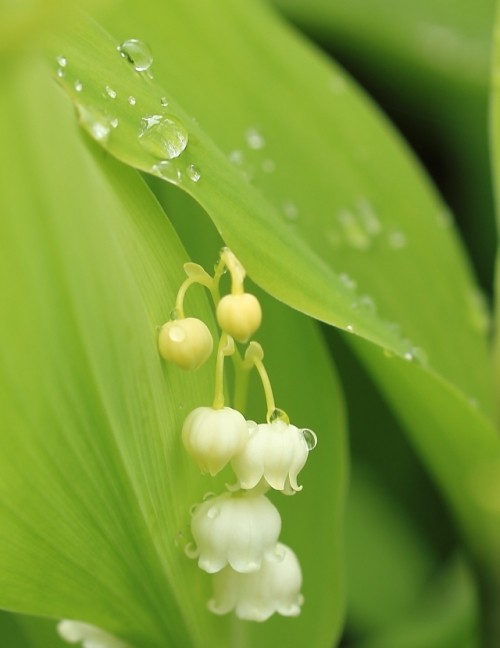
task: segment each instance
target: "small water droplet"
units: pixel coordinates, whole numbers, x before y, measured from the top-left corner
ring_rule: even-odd
[[[353,325],[349,324],[345,327],[345,328],[347,332],[348,332],[352,333],[354,329]]]
[[[196,183],[201,179],[201,174],[198,168],[194,164],[190,164],[186,169],[186,173],[190,180]]]
[[[192,542],[188,542],[184,547],[184,551],[187,557],[191,559],[196,559],[199,555],[199,551],[196,546]]]
[[[251,128],[246,131],[245,137],[247,144],[250,148],[255,150],[262,149],[265,145],[265,140],[260,132],[255,128]]]
[[[166,180],[176,183],[180,182],[181,178],[181,172],[177,166],[172,162],[168,160],[163,160],[153,166],[151,170],[153,174],[158,176]]]
[[[404,249],[407,245],[407,239],[406,235],[402,232],[397,230],[393,230],[387,234],[387,238],[388,244],[392,249],[399,250]]]
[[[234,164],[238,165],[242,165],[244,161],[243,151],[239,150],[234,150],[229,153],[228,157],[230,161]]]
[[[113,118],[110,122],[111,127],[114,129],[118,127],[119,123],[119,122],[118,118]]]
[[[331,91],[335,94],[341,94],[345,92],[347,88],[347,85],[345,80],[340,74],[336,74],[332,77],[331,77],[329,86]]]
[[[346,273],[342,273],[339,275],[339,279],[343,286],[350,290],[355,290],[357,285],[356,281],[347,274]]]
[[[342,228],[346,240],[349,245],[357,250],[364,251],[368,250],[371,246],[371,239],[353,214],[349,211],[344,209],[339,212],[337,216],[337,219]]]
[[[65,75],[65,70],[62,68],[58,68],[56,73],[58,77],[59,78],[63,78]]]
[[[188,132],[182,123],[173,117],[167,117],[163,115],[151,115],[141,118],[141,128],[139,132],[140,141],[144,148],[156,157],[162,160],[170,160],[175,158],[182,154],[188,143]]]
[[[220,510],[219,508],[214,506],[214,507],[209,508],[207,512],[207,517],[211,519],[215,519],[220,514]]]
[[[80,123],[94,139],[102,144],[107,141],[110,133],[110,123],[108,118],[90,107],[79,106],[78,109]]]
[[[486,299],[482,292],[476,288],[471,288],[467,295],[467,301],[469,320],[473,328],[480,333],[484,333],[488,331],[490,327],[490,315]]]
[[[300,431],[306,443],[307,447],[309,451],[313,450],[316,447],[317,443],[317,437],[315,433],[311,430],[309,429],[304,429]]]
[[[274,172],[276,168],[276,165],[273,159],[264,159],[261,164],[262,171],[269,174]]]
[[[108,85],[106,85],[105,90],[105,95],[110,98],[112,99],[116,99],[117,95],[116,91],[111,87]]]
[[[177,309],[175,309],[175,308],[171,310],[170,315],[170,320],[173,321],[179,319],[179,315]]]
[[[357,204],[361,220],[366,231],[369,235],[374,236],[378,235],[381,231],[382,227],[374,209],[372,204],[365,198],[360,198],[357,202]]]
[[[359,304],[362,309],[366,312],[373,314],[377,311],[375,302],[371,296],[367,295],[362,295],[359,299]]]
[[[131,96],[128,97],[128,102],[131,106],[135,106],[136,105],[136,101],[135,97],[131,95]]]
[[[65,68],[66,67],[68,62],[66,57],[61,55],[56,57],[56,61],[61,68]]]
[[[120,44],[117,49],[122,57],[132,64],[135,70],[141,72],[149,70],[153,62],[152,52],[147,44],[137,39],[129,39]]]
[[[291,201],[287,201],[282,204],[282,209],[285,216],[288,220],[293,221],[297,220],[299,213],[298,209],[296,204]]]
[[[408,361],[413,361],[414,357],[412,352],[411,351],[407,351],[404,355],[404,359]]]
[[[289,422],[289,418],[285,411],[278,408],[275,408],[271,413],[268,418],[268,423],[274,423],[280,421],[285,422],[288,426]]]
[[[83,88],[83,84],[81,81],[77,80],[74,83],[74,88],[76,92],[82,92]]]
[[[167,107],[169,102],[168,103],[168,99],[166,97],[162,97],[160,100],[160,103],[162,107]]]

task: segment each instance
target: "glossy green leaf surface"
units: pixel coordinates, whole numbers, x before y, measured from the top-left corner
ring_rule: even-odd
[[[55,70],[57,54],[68,57],[61,81],[78,108],[83,125],[114,155],[134,166],[160,175],[189,192],[207,211],[225,240],[241,257],[253,279],[268,292],[305,313],[344,328],[356,334],[414,362],[405,363],[359,350],[410,430],[416,446],[451,503],[460,525],[480,554],[483,541],[477,538],[474,528],[488,528],[488,556],[492,557],[499,526],[498,513],[483,508],[469,492],[458,465],[475,475],[500,456],[500,446],[488,420],[492,413],[486,338],[488,318],[444,206],[407,149],[364,96],[339,70],[286,28],[260,3],[224,2],[201,4],[187,1],[166,6],[151,1],[138,7],[124,3],[108,19],[117,35],[112,39],[90,23],[60,37],[52,51]],[[143,37],[154,51],[153,80],[122,58],[117,48],[123,38]],[[180,124],[181,136],[190,136],[185,151],[172,160],[160,160],[166,149],[163,134],[154,137],[152,117]],[[104,138],[95,124],[103,119],[112,126]],[[429,394],[439,393],[439,398],[420,399],[422,387]],[[167,140],[179,141],[179,134],[169,134]],[[191,164],[200,174],[193,181]]]

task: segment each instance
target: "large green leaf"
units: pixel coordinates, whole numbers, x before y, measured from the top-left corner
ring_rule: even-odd
[[[189,0],[166,5],[156,2],[119,4],[110,19],[117,41],[84,21],[52,43],[54,70],[56,54],[68,57],[60,78],[78,108],[84,125],[110,152],[132,165],[151,172],[154,166],[168,180],[178,183],[205,207],[227,243],[234,248],[257,283],[279,299],[322,320],[347,329],[399,356],[392,359],[352,341],[409,427],[415,443],[447,497],[480,563],[499,565],[496,544],[500,526],[499,517],[470,486],[500,458],[500,445],[489,421],[493,409],[487,357],[487,318],[457,239],[443,205],[406,148],[360,92],[335,68],[283,26],[262,5],[232,0],[199,4]],[[186,151],[163,165],[164,140],[148,130],[147,147],[141,134],[156,113],[179,121],[190,137]],[[140,36],[149,41],[155,54],[154,79],[137,71],[116,51],[120,39]],[[199,181],[193,181],[193,164],[200,171]],[[230,165],[224,153],[240,164]],[[110,132],[102,137],[102,122]],[[162,108],[163,95],[170,104]]]
[[[174,542],[177,532],[186,524],[189,506],[200,497],[201,479],[180,448],[179,429],[186,411],[210,398],[209,367],[193,377],[163,366],[157,354],[156,326],[168,317],[186,256],[164,214],[136,173],[84,147],[69,106],[45,69],[31,62],[14,66],[3,76],[0,121],[9,174],[1,173],[1,328],[5,341],[1,354],[0,555],[0,603],[3,607],[44,615],[87,620],[124,636],[141,646],[202,644],[212,620],[204,611],[205,582]],[[192,306],[209,318],[207,303],[197,297]]]
[[[210,579],[185,557],[175,538],[186,528],[190,505],[214,487],[206,477],[202,478],[180,447],[179,429],[188,410],[211,401],[211,365],[193,376],[163,365],[157,354],[156,326],[167,318],[181,280],[185,254],[164,214],[136,173],[84,145],[64,97],[51,82],[44,67],[29,61],[6,74],[0,108],[2,136],[9,153],[9,175],[1,177],[1,220],[2,332],[9,344],[2,347],[1,381],[2,407],[0,529],[0,606],[47,616],[75,618],[97,624],[142,647],[240,645],[256,634],[263,645],[273,645],[277,635],[289,637],[289,645],[301,646],[303,633],[313,636],[312,644],[326,647],[340,631],[344,596],[341,569],[342,504],[345,476],[345,456],[338,388],[319,340],[309,322],[277,313],[274,320],[287,329],[291,345],[298,338],[304,345],[292,368],[297,378],[283,377],[295,403],[290,409],[301,423],[324,431],[323,450],[303,478],[311,482],[306,496],[284,504],[285,540],[294,546],[303,564],[307,602],[302,616],[288,625],[279,618],[257,629],[230,616],[220,620],[207,612]],[[210,311],[200,293],[189,299],[189,307],[210,321]],[[271,364],[287,362],[289,348],[275,344],[269,351]],[[317,529],[317,546],[312,550],[303,530]],[[309,416],[311,395],[325,394]],[[326,497],[332,513],[322,516]],[[315,374],[304,387],[302,377]]]

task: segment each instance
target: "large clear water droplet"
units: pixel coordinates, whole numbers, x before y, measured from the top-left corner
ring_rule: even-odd
[[[111,86],[107,85],[105,88],[105,95],[111,99],[116,99],[117,95],[117,93]]]
[[[207,517],[210,519],[215,519],[220,514],[220,510],[218,507],[214,506],[212,507],[210,507],[207,512]]]
[[[124,58],[131,64],[132,64],[135,70],[141,72],[148,70],[151,66],[153,62],[153,58],[152,53],[148,45],[137,39],[130,39],[125,41],[117,48],[123,58]]]
[[[66,67],[68,62],[66,57],[61,55],[59,56],[57,56],[56,59],[57,62],[60,67],[64,68]]]
[[[139,134],[140,142],[147,151],[156,157],[161,160],[170,160],[179,156],[185,149],[188,143],[188,133],[184,125],[172,116],[167,117],[164,115],[150,115],[142,118]]]
[[[309,451],[313,450],[316,447],[317,443],[317,437],[315,433],[311,430],[309,429],[302,429],[301,432],[306,444]]]

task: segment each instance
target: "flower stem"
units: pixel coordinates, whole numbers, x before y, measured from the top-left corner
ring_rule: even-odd
[[[233,339],[225,333],[223,333],[220,338],[218,347],[215,374],[215,385],[213,405],[213,409],[222,409],[224,406],[224,357],[234,353],[235,347]]]

